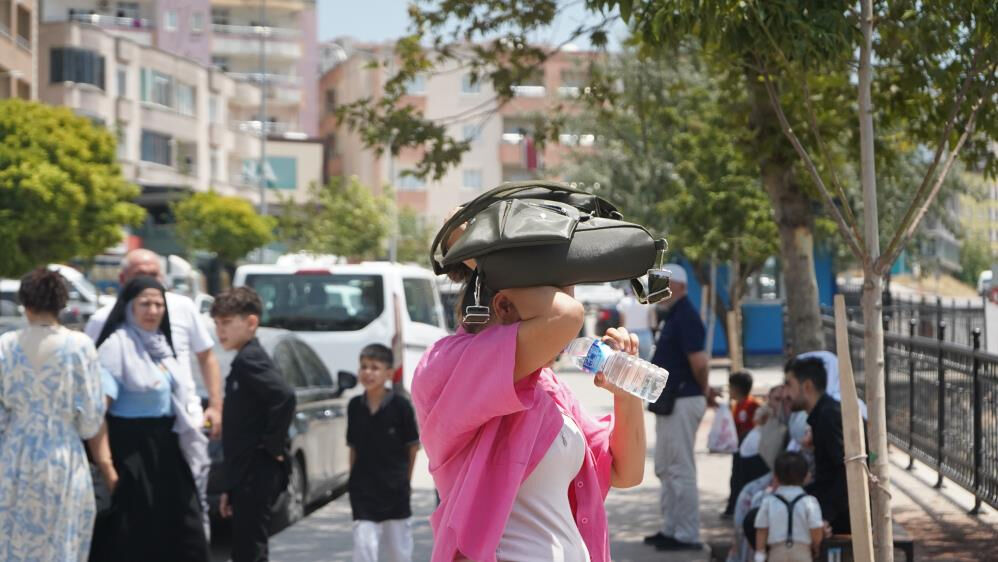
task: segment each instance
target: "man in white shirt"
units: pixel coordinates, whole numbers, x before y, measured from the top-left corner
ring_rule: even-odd
[[[168,292],[165,297],[169,314],[172,340],[180,368],[186,371],[177,375],[178,380],[193,385],[192,366],[193,358],[196,357],[209,398],[209,406],[203,413],[205,420],[210,423],[211,439],[220,438],[222,426],[222,396],[220,367],[213,351],[214,342],[205,321],[198,312],[192,300],[184,295]],[[148,276],[163,280],[159,255],[147,249],[137,249],[128,253],[123,260],[119,278],[122,285],[138,276]],[[86,334],[96,342],[114,304],[99,309],[89,320],[85,328]],[[207,535],[209,531],[206,492],[209,466],[204,466],[194,477],[200,493]],[[203,456],[207,459],[207,450]]]
[[[641,304],[634,296],[632,291],[628,288],[628,295],[617,304],[617,310],[620,316],[620,324],[630,332],[637,335],[639,339],[639,355],[642,359],[649,360],[651,356],[653,341],[652,329],[656,321],[655,306]]]

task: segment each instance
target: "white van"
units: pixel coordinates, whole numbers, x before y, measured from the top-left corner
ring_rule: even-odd
[[[285,262],[274,265],[244,265],[236,270],[233,285],[251,287],[259,293],[264,303],[262,326],[290,330],[313,347],[331,372],[357,372],[359,352],[368,344],[379,343],[393,349],[396,357],[396,381],[402,381],[406,389],[410,388],[414,370],[423,353],[434,343],[447,334],[444,313],[433,272],[421,267],[380,262],[367,262],[359,264]]]

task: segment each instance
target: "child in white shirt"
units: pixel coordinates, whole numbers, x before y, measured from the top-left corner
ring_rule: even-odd
[[[784,452],[777,457],[774,464],[774,480],[778,487],[763,499],[756,517],[756,562],[811,562],[818,553],[823,535],[823,526],[821,510],[817,499],[805,493],[802,487],[808,473],[808,465],[804,456],[796,452]]]

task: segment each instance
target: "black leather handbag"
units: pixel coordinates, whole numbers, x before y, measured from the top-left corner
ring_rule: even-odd
[[[661,268],[667,246],[665,239],[656,240],[643,226],[625,221],[617,208],[605,199],[557,182],[528,181],[505,184],[479,196],[459,209],[438,232],[431,248],[431,258],[436,274],[448,273],[470,259],[477,261],[479,281],[492,290],[538,286],[564,286],[631,279],[637,297],[643,302],[656,302],[669,296],[669,273]],[[444,251],[442,245],[456,228],[466,223],[466,230],[450,250]],[[638,278],[648,274],[647,292]]]

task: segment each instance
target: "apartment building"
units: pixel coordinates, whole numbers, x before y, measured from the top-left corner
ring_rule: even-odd
[[[169,204],[191,192],[213,190],[224,195],[234,195],[259,203],[261,138],[258,130],[245,124],[260,105],[261,91],[257,86],[194,60],[147,45],[92,23],[67,21],[43,23],[40,27],[40,99],[46,103],[66,106],[115,132],[118,142],[118,157],[125,177],[143,188],[137,203],[148,209],[147,223],[134,234],[142,237],[145,246],[167,254],[180,250],[172,234],[173,219]],[[288,197],[301,201],[307,199],[309,182],[319,181],[321,146],[316,142],[274,138],[267,143],[267,201],[275,206]]]
[[[0,0],[0,99],[12,98],[37,99],[37,63],[38,41],[36,7],[36,0]]]
[[[40,15],[41,23],[75,22],[96,27],[113,36],[127,38],[138,45],[155,48],[205,66],[213,66],[227,73],[238,82],[260,86],[266,91],[266,120],[268,134],[298,139],[316,137],[318,124],[317,101],[318,66],[316,8],[314,0],[139,0],[123,1],[101,0],[45,0]],[[257,108],[240,113],[246,127],[260,129],[264,109],[258,104]],[[0,6],[13,1],[20,4],[22,0],[0,0]]]
[[[338,105],[369,97],[378,99],[392,68],[372,67],[371,60],[387,62],[392,58],[392,44],[362,44],[344,38],[320,45],[320,66],[325,69],[319,85],[321,119],[318,126],[324,147],[325,175],[356,175],[362,182],[379,192],[384,185],[394,185],[399,204],[421,212],[430,225],[440,223],[454,207],[503,182],[541,177],[557,179],[559,168],[570,151],[589,149],[596,138],[582,131],[564,132],[558,142],[546,144],[542,150],[534,137],[533,117],[556,106],[577,96],[587,80],[587,68],[595,53],[567,49],[554,54],[536,74],[515,87],[516,97],[499,108],[489,83],[473,83],[467,71],[455,65],[437,69],[412,81],[402,102],[417,108],[427,117],[447,123],[448,134],[454,138],[471,140],[471,148],[459,165],[452,169],[439,181],[421,180],[404,175],[404,171],[414,168],[422,156],[419,150],[406,150],[394,158],[365,147],[358,135],[336,120],[334,112]]]

